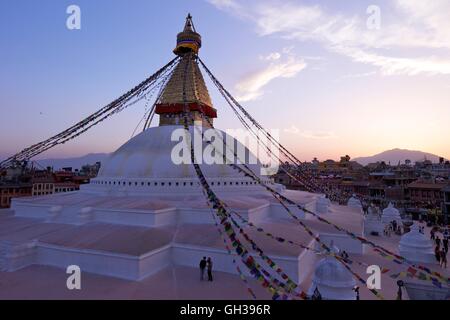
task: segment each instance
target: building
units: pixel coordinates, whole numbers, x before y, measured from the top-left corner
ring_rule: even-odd
[[[450,222],[450,184],[445,187],[444,187],[442,191],[444,195],[443,214],[444,212],[445,216],[444,220],[448,223]]]
[[[446,184],[440,183],[432,183],[421,181],[416,181],[408,184],[408,191],[410,200],[413,205],[418,205],[427,206],[431,209],[434,208],[441,208],[441,205],[444,201],[444,193],[443,191]]]
[[[339,185],[339,189],[348,194],[355,194],[368,197],[369,195],[369,188],[370,184],[369,181],[361,180],[355,180],[349,179],[347,180],[342,180]]]
[[[33,192],[32,195],[35,196],[52,195],[50,194],[65,192],[71,192],[79,189],[80,184],[89,182],[89,178],[75,175],[75,173],[68,169],[66,170],[53,172],[49,167],[49,169],[40,171],[34,171],[32,177]]]
[[[29,183],[0,183],[0,208],[9,208],[11,204],[11,199],[13,198],[28,197],[32,195],[32,185]]]
[[[91,165],[87,164],[87,165],[82,166],[81,170],[79,171],[77,176],[75,177],[84,177],[88,179],[96,177],[101,167],[101,162],[96,162],[95,164]],[[88,182],[83,182],[85,183],[89,182],[87,181]]]
[[[437,179],[450,180],[450,161],[446,161],[445,159],[441,157],[438,163],[433,163],[429,160],[420,161],[415,163],[415,168],[423,177],[431,179]]]
[[[278,172],[273,177],[274,181],[287,187],[290,189],[295,190],[304,190],[304,186],[295,179],[291,177],[293,176],[288,174],[280,168]],[[292,168],[288,165],[283,165],[285,170],[289,172],[292,172],[293,168]]]
[[[56,182],[54,185],[54,193],[72,192],[78,190],[79,190],[79,184],[72,182]]]
[[[99,166],[99,164],[92,166],[85,166],[89,171],[74,172],[70,170],[65,170],[53,172],[52,168],[48,168],[44,170],[37,170],[33,168],[14,168],[5,170],[0,180],[0,187],[2,191],[0,193],[0,208],[9,208],[12,198],[35,196],[47,196],[57,193],[68,192],[72,192],[80,189],[80,185],[89,183],[92,174],[96,174],[96,170]]]
[[[411,161],[407,161],[403,164],[392,166],[382,162],[373,163],[363,167],[354,165],[348,156],[343,156],[340,161],[328,160],[321,162],[315,158],[308,166],[313,175],[318,183],[325,183],[339,189],[344,194],[348,196],[355,194],[374,204],[384,207],[392,202],[417,217],[428,209],[440,209],[443,205],[443,196],[439,189],[448,183],[445,171],[449,163],[441,159],[440,163],[433,163],[428,160],[411,165]],[[274,177],[275,181],[293,190],[305,190],[304,186],[281,170]],[[285,165],[289,171],[295,170],[293,166]]]
[[[356,174],[363,169],[363,166],[355,161],[351,161],[351,157],[347,155],[341,157],[340,161],[335,161],[331,159],[326,160],[322,162],[317,162],[317,159],[313,160],[313,164],[317,169],[317,174],[325,176],[345,176],[352,175]]]
[[[44,170],[40,171],[34,171],[32,175],[32,196],[36,196],[49,195],[54,193],[56,180],[53,173],[49,170]]]

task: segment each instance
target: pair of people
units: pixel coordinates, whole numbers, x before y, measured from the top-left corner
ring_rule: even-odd
[[[419,228],[419,232],[423,234],[424,234],[425,230],[424,232],[424,226],[420,226]]]
[[[391,221],[392,229],[392,230],[396,231],[397,229],[397,222],[398,221],[395,220]]]
[[[341,255],[341,256],[344,260],[345,262],[349,257],[349,256],[345,250],[343,251],[342,251],[340,255]]]
[[[212,261],[210,257],[206,258],[207,257],[203,257],[203,259],[201,260],[199,265],[200,269],[200,280],[204,280],[205,268],[207,271],[208,281],[213,281],[212,272]]]

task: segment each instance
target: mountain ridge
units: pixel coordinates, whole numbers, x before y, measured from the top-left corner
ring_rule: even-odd
[[[37,163],[39,167],[45,168],[49,166],[54,168],[54,170],[59,170],[65,167],[71,167],[74,169],[81,169],[81,167],[88,164],[91,165],[97,162],[104,162],[111,153],[90,153],[85,155],[77,157],[63,158],[55,158],[32,160]]]
[[[396,148],[384,151],[371,156],[357,157],[351,160],[357,162],[364,166],[370,163],[374,163],[383,161],[387,163],[396,164],[400,161],[400,163],[404,163],[408,159],[412,161],[412,163],[426,159],[430,160],[434,163],[439,162],[439,156],[434,154],[416,150],[412,150]],[[44,168],[48,166],[53,167],[56,171],[64,167],[71,167],[74,169],[80,169],[83,165],[90,164],[94,164],[97,162],[104,162],[111,153],[89,153],[80,157],[58,158],[51,158],[34,160],[40,167]]]
[[[417,161],[422,161],[426,159],[431,161],[435,163],[439,161],[440,156],[430,153],[417,150],[413,150],[397,148],[392,149],[384,151],[380,153],[371,156],[359,157],[352,159],[352,160],[364,165],[371,163],[379,162],[383,161],[387,163],[396,164],[399,162],[404,164],[405,160],[409,160],[413,163]]]

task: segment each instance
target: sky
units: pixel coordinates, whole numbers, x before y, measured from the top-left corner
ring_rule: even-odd
[[[192,14],[197,31],[202,35],[203,45],[199,55],[222,83],[263,126],[270,130],[279,130],[281,142],[302,160],[337,158],[345,153],[353,157],[372,155],[393,148],[419,150],[450,158],[450,21],[450,0],[390,0],[315,1],[235,0],[70,0],[0,0],[0,158],[4,158],[63,130],[109,103],[133,87],[172,59],[177,33],[182,30],[187,12]],[[88,153],[113,151],[129,139],[144,114],[144,105],[135,105],[72,142],[45,152],[40,158],[81,156]],[[215,89],[209,86],[213,103],[218,112],[215,126],[223,130],[241,128],[236,118]],[[73,4],[79,6],[81,13],[81,30],[70,30],[66,27],[67,7]]]

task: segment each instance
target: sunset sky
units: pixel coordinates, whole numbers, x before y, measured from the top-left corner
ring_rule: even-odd
[[[36,1],[11,0],[0,2],[0,159],[63,130],[112,101],[153,73],[173,58],[176,35],[183,27],[185,17],[189,11],[193,16],[195,25],[204,40],[200,55],[206,64],[257,120],[267,128],[280,130],[282,142],[302,160],[337,158],[345,153],[353,157],[370,155],[394,148],[419,150],[450,158],[450,0],[315,1],[229,0],[70,0],[42,0]],[[42,154],[41,158],[78,156],[88,153],[113,151],[129,139],[144,113],[143,105],[136,105],[99,126],[73,142]],[[239,123],[215,89],[210,84],[209,89],[219,117],[215,123],[221,129],[240,129]],[[71,3],[81,7],[81,30],[66,29],[67,8]],[[380,7],[380,29],[369,28],[366,21],[372,16],[366,12],[370,4]]]

